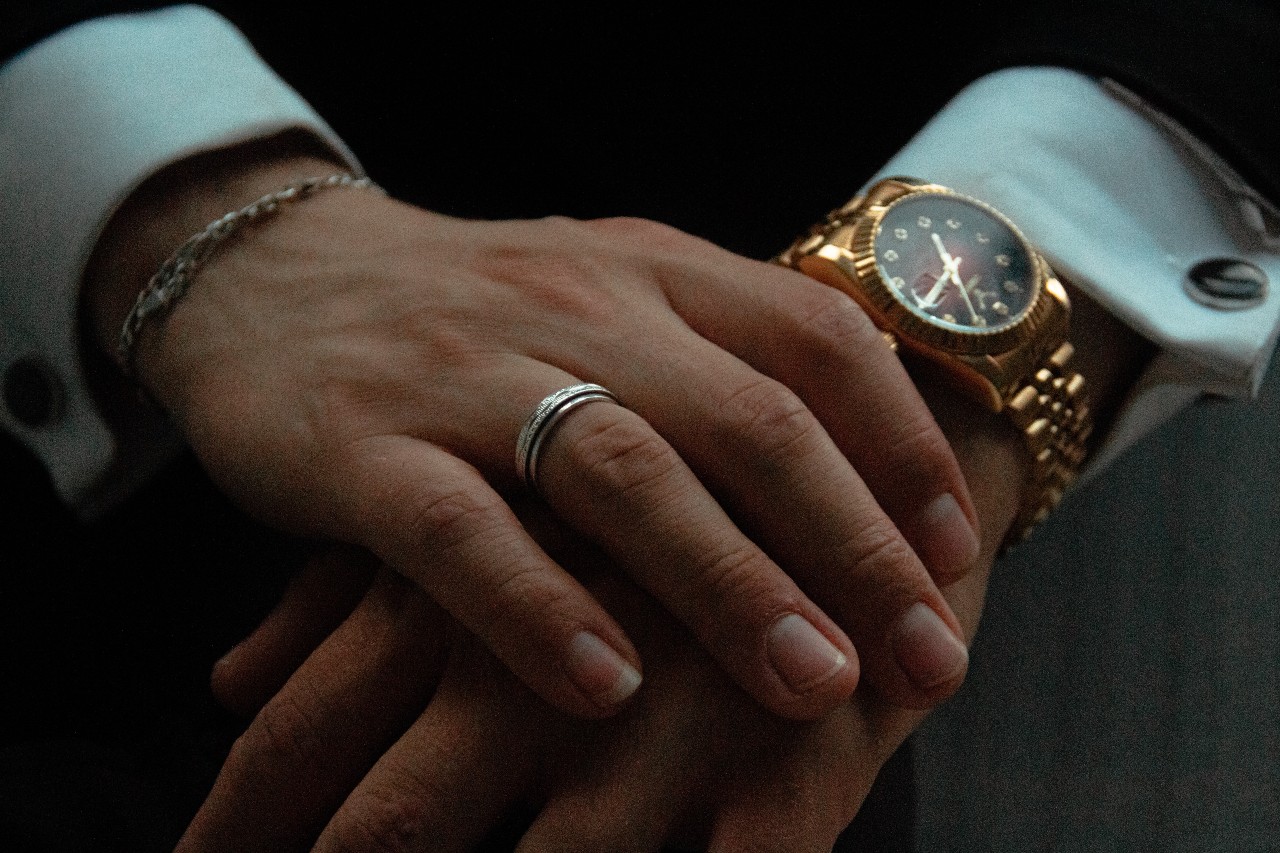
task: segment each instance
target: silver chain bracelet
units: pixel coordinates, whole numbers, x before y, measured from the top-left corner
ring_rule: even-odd
[[[243,208],[227,213],[184,242],[165,262],[139,294],[125,321],[119,337],[116,357],[125,374],[133,376],[137,341],[141,330],[152,317],[163,318],[188,291],[195,273],[216,247],[248,223],[276,213],[281,205],[307,198],[324,189],[332,187],[351,187],[385,192],[368,178],[358,178],[349,173],[338,173],[323,177],[315,177],[296,181],[277,191],[265,195]]]

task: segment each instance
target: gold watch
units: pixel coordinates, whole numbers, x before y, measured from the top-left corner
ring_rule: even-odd
[[[899,344],[938,365],[962,393],[994,411],[1005,413],[1022,435],[1033,460],[1025,501],[1004,542],[1006,548],[1020,541],[1057,505],[1085,457],[1091,423],[1083,376],[1068,369],[1074,351],[1068,339],[1070,307],[1066,291],[1046,261],[1008,218],[983,202],[936,184],[905,178],[887,178],[834,212],[793,244],[778,260],[855,298],[895,347]]]

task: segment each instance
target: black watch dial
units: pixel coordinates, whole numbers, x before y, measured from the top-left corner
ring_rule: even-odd
[[[964,197],[925,192],[905,196],[888,208],[874,237],[873,245],[878,271],[896,298],[911,311],[932,324],[962,332],[993,332],[1013,325],[1021,320],[1035,300],[1038,281],[1035,264],[1024,241],[1000,215],[984,205]]]

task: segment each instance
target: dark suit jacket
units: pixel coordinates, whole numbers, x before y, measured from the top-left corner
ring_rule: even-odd
[[[1115,77],[1171,113],[1221,152],[1266,195],[1280,199],[1280,162],[1274,141],[1280,128],[1280,53],[1276,49],[1280,9],[1266,0],[1159,0],[1050,2],[1002,0],[900,7],[885,3],[824,4],[814,9],[787,7],[764,15],[656,12],[613,4],[568,18],[531,8],[497,12],[482,4],[418,4],[392,11],[367,3],[357,16],[342,4],[326,12],[309,3],[212,1],[248,33],[267,59],[330,119],[382,182],[436,209],[478,216],[528,215],[552,211],[584,215],[629,212],[670,221],[742,250],[767,251],[814,215],[810,200],[797,186],[822,186],[826,197],[838,202],[964,85],[987,71],[1014,64],[1056,64]],[[96,12],[161,5],[113,0],[26,1],[0,11],[0,59],[59,26]],[[821,179],[806,171],[817,163],[831,170]],[[821,110],[833,97],[843,110]]]

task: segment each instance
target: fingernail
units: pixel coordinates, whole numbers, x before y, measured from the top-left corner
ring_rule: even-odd
[[[921,602],[911,606],[900,620],[894,632],[893,647],[899,664],[914,684],[921,690],[928,690],[954,679],[963,673],[969,663],[967,647],[932,608]]]
[[[979,536],[953,495],[948,492],[933,500],[916,518],[914,529],[919,531],[917,545],[922,561],[931,572],[948,576],[959,575],[973,565],[978,556],[980,548]]]
[[[567,671],[574,683],[598,705],[610,709],[630,698],[640,686],[642,679],[640,673],[611,647],[593,633],[582,631],[571,640],[566,660]]]
[[[827,681],[847,665],[847,657],[809,622],[799,615],[792,613],[778,619],[770,631],[767,642],[768,655],[773,668],[795,693],[804,693]]]

